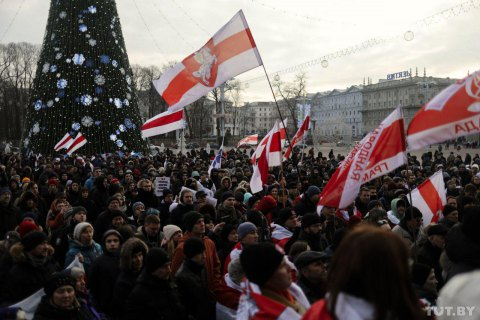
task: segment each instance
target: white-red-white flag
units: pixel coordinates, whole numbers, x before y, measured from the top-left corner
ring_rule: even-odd
[[[239,141],[237,145],[237,149],[238,148],[242,146],[250,146],[257,145],[258,143],[258,134],[253,134],[255,135],[251,135],[247,136]]]
[[[84,146],[87,142],[86,138],[80,133],[82,132],[78,132],[77,136],[75,138],[71,143],[66,152],[69,156],[73,154],[73,152],[74,152]]]
[[[321,194],[320,205],[344,209],[350,205],[355,199],[362,184],[387,173],[406,163],[407,159],[405,153],[406,149],[404,127],[404,121],[400,107],[398,107],[385,119],[382,122],[377,129],[370,133],[358,144],[353,149],[335,172],[328,182]]]
[[[409,125],[407,133],[407,140],[409,149],[414,150],[418,150],[433,144],[480,132],[480,70],[452,85],[442,91],[420,109],[415,115]]]
[[[177,110],[195,101],[226,81],[242,73],[261,65],[262,61],[244,15],[241,10],[212,37],[203,47],[163,73],[159,79],[153,81],[154,86],[173,111]]]
[[[442,170],[437,171],[437,172],[411,192],[412,205],[418,208],[423,215],[423,224],[425,226],[432,222],[437,223],[447,202],[446,197],[446,193]]]
[[[172,112],[169,110],[158,115],[146,121],[141,127],[142,137],[146,138],[149,137],[167,133],[176,130],[185,128],[184,114],[184,110],[182,109],[177,111]]]
[[[58,152],[59,150],[64,149],[68,149],[68,148],[73,140],[73,139],[69,133],[66,133],[62,139],[54,146],[54,150]]]
[[[245,279],[242,285],[244,291],[239,301],[239,305],[237,311],[237,315],[236,319],[241,320],[300,320],[302,316],[292,308],[267,297],[268,296],[263,295],[258,285]],[[289,294],[304,308],[309,309],[310,305],[303,292],[294,282],[288,289]]]
[[[285,153],[284,156],[285,159],[289,159],[293,150],[293,149],[296,145],[300,144],[303,139],[305,132],[308,130],[310,121],[310,117],[311,116],[307,115],[304,120],[301,126],[298,130],[293,138],[291,139],[290,144]]]

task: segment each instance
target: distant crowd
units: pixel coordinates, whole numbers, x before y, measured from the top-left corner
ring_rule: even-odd
[[[11,154],[2,153],[0,159],[0,258],[0,319],[23,319],[31,312],[34,319],[357,319],[456,319],[450,312],[464,310],[466,319],[480,319],[480,234],[480,156],[467,154],[463,157],[450,150],[427,152],[418,158],[408,155],[409,165],[362,186],[354,203],[342,209],[318,205],[322,190],[344,157],[331,150],[329,154],[315,153],[312,148],[301,155],[297,152],[280,167],[271,168],[263,192],[252,194],[249,183],[253,172],[250,157],[252,151],[233,149],[223,155],[221,168],[209,169],[215,153],[194,149],[182,155],[167,149],[154,156],[122,155],[101,155],[72,157]],[[437,223],[423,224],[424,213],[410,204],[409,193],[439,169],[443,170],[447,202]],[[32,312],[15,304],[25,299],[36,302]],[[45,293],[40,299],[32,296],[41,288]]]

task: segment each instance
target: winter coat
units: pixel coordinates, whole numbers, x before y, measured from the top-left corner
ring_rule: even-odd
[[[138,232],[136,232],[134,236],[138,238],[147,244],[148,248],[157,247],[161,248],[162,241],[164,237],[164,236],[163,232],[159,231],[156,236],[148,236],[145,231],[143,226],[141,227],[140,227]]]
[[[35,313],[33,320],[91,320],[98,319],[86,306],[79,302],[75,300],[75,307],[71,309],[61,309],[53,305],[48,297],[44,296],[41,301]]]
[[[205,251],[206,257],[205,267],[207,275],[208,281],[208,285],[211,292],[215,292],[218,287],[221,280],[221,270],[220,261],[217,254],[216,249],[214,242],[207,237],[203,237],[202,239],[206,249]],[[192,236],[190,232],[186,232],[180,240],[176,248],[173,256],[171,265],[172,273],[175,274],[179,269],[184,260],[184,252],[183,250],[185,241]]]
[[[151,275],[144,271],[139,277],[129,297],[126,302],[126,307],[121,319],[125,320],[148,319],[171,320],[184,320],[188,319],[183,306],[180,301],[178,289],[173,282],[159,279]]]
[[[94,229],[95,230],[94,235],[94,240],[99,244],[102,240],[103,234],[111,228],[112,218],[113,220],[111,211],[108,209],[104,211],[103,211],[97,218],[95,222]]]
[[[79,253],[81,253],[83,257],[83,264],[87,277],[89,274],[90,268],[93,261],[103,253],[102,247],[98,244],[93,241],[91,245],[84,245],[76,240],[70,240],[69,245],[69,249],[66,255],[65,262],[65,268],[75,259],[75,256]]]
[[[194,210],[194,206],[192,205],[188,205],[181,203],[180,203],[172,210],[171,215],[171,222],[176,225],[182,229],[182,231],[185,231],[185,227],[183,221],[183,217],[186,213]]]
[[[18,211],[14,206],[10,204],[7,206],[0,205],[0,239],[4,239],[7,232],[10,231],[14,230],[17,225],[20,221],[18,220],[20,219]]]
[[[294,210],[297,215],[298,216],[302,216],[307,213],[316,213],[317,209],[317,204],[312,202],[308,197],[304,194],[300,201],[296,206],[295,204]]]
[[[147,192],[139,187],[138,192],[138,196],[137,201],[141,202],[145,205],[145,209],[149,208],[153,208],[158,209],[158,207],[159,203],[157,198],[153,192]]]
[[[125,304],[135,285],[136,281],[141,272],[135,272],[131,270],[121,270],[119,275],[115,283],[113,295],[112,306],[112,315],[119,316],[125,311]]]
[[[49,243],[55,248],[54,257],[59,264],[63,265],[65,261],[66,255],[69,249],[69,243],[73,237],[73,232],[75,227],[77,223],[72,219],[71,219],[69,223],[61,228],[56,230],[52,233],[50,238]]]
[[[28,254],[24,251],[23,247],[19,242],[18,244],[13,245],[10,251],[14,264],[8,273],[3,290],[2,289],[3,302],[14,303],[19,302],[42,288],[45,283],[54,272],[60,271],[60,268],[51,255],[54,251],[51,246],[49,251],[50,255],[46,258],[44,262],[40,264],[35,263]]]
[[[217,214],[217,223],[225,222],[227,224],[234,224],[232,225],[238,224],[239,220],[239,216],[235,208],[233,207],[226,207],[222,204],[218,207]]]
[[[91,266],[88,281],[88,286],[93,299],[93,304],[98,311],[107,314],[111,314],[111,305],[113,298],[113,289],[120,272],[119,267],[119,258],[118,253],[111,253],[106,251],[100,256],[94,260]]]
[[[442,249],[437,247],[433,246],[430,241],[427,241],[423,247],[418,251],[417,258],[417,262],[420,263],[425,264],[429,266],[434,269],[436,278],[439,281],[437,286],[439,290],[443,286],[444,282],[442,275],[442,269],[439,262],[441,253],[442,253]]]
[[[447,272],[447,281],[458,274],[470,271],[480,268],[480,244],[468,238],[461,228],[461,223],[452,228],[447,235],[445,249],[446,254],[453,264],[452,268]]]
[[[310,248],[310,250],[315,251],[323,251],[327,248],[329,243],[323,234],[314,235],[307,233],[302,229],[300,232],[299,236],[296,241],[303,241],[307,242]]]
[[[308,300],[310,304],[312,304],[321,299],[324,298],[325,294],[325,290],[324,286],[316,285],[313,284],[304,277],[300,276],[297,282],[297,285],[301,288]]]
[[[207,277],[204,267],[193,262],[192,260],[186,259],[176,274],[176,280],[179,290],[182,303],[185,305],[187,312],[197,320],[206,320],[215,319],[215,299],[212,293],[209,291]]]

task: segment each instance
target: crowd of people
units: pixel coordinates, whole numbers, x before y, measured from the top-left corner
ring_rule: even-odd
[[[444,154],[440,151],[424,153],[420,159],[409,155],[409,165],[363,185],[354,203],[342,209],[318,205],[321,191],[343,159],[342,155],[307,152],[301,157],[296,153],[279,168],[271,168],[263,191],[252,195],[249,184],[252,174],[250,155],[246,150],[233,149],[224,153],[221,168],[208,169],[215,154],[201,149],[178,155],[167,149],[153,157],[124,154],[66,157],[1,154],[0,177],[0,268],[0,319],[21,319],[25,312],[13,305],[44,289],[34,313],[34,319],[313,319],[452,319],[444,307],[465,307],[465,319],[480,319],[480,294],[474,289],[480,282],[480,156]],[[443,170],[447,201],[438,223],[424,223],[422,211],[410,204],[408,192],[438,170]],[[158,177],[169,177],[169,187],[160,189],[156,182]]]

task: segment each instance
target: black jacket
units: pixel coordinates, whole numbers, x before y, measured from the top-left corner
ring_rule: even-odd
[[[294,210],[297,215],[298,216],[302,216],[307,213],[316,213],[317,208],[317,204],[312,202],[308,197],[304,194],[300,201],[296,206],[295,204]]]
[[[181,301],[185,305],[187,312],[197,320],[206,320],[215,319],[215,299],[209,291],[208,286],[206,273],[204,267],[199,265],[188,259],[186,259],[176,274],[176,278],[180,293]]]
[[[182,231],[185,231],[185,227],[183,221],[183,217],[186,213],[194,210],[194,206],[192,205],[186,205],[182,203],[179,203],[172,212],[171,215],[171,223],[176,225],[182,229]]]
[[[158,279],[144,271],[139,277],[126,303],[126,307],[121,319],[128,320],[145,319],[172,320],[176,319],[181,320],[188,319],[184,308],[180,303],[178,290],[172,282]]]
[[[117,253],[114,254],[104,251],[104,253],[92,262],[88,280],[88,286],[93,299],[93,303],[96,309],[100,312],[110,315],[112,312],[113,289],[120,272],[119,269],[119,257]]]
[[[136,273],[130,270],[121,270],[119,275],[115,283],[113,295],[112,306],[112,315],[119,316],[125,311],[125,303],[133,289],[136,281],[140,273]]]
[[[301,276],[300,276],[297,282],[297,284],[302,290],[310,303],[310,304],[314,304],[317,301],[324,298],[326,292],[325,291],[325,286],[317,285],[315,285],[309,282],[305,277]]]
[[[14,230],[17,225],[20,221],[19,220],[19,214],[17,208],[16,210],[11,203],[7,206],[0,205],[0,239],[4,239],[7,232],[10,231]]]

